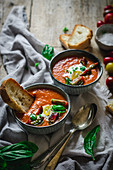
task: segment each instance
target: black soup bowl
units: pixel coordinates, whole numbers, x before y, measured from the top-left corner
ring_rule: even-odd
[[[86,92],[92,88],[93,87],[94,87],[97,82],[98,82],[102,75],[103,71],[103,69],[101,63],[97,57],[91,53],[87,52],[88,51],[69,49],[71,50],[66,50],[61,52],[54,56],[50,62],[49,66],[49,70],[52,78],[56,86],[60,87],[66,92],[69,94],[74,95],[78,95],[82,93]],[[54,66],[59,60],[64,59],[67,57],[73,57],[71,56],[84,57],[88,59],[89,59],[95,63],[98,62],[98,75],[96,79],[92,82],[88,84],[84,85],[75,85],[65,84],[56,79],[53,74],[53,68]]]
[[[56,131],[63,126],[69,114],[70,110],[70,99],[67,93],[60,88],[54,85],[49,84],[45,84],[38,83],[34,84],[33,84],[24,88],[27,90],[32,89],[49,89],[54,91],[58,93],[63,96],[68,103],[67,111],[63,117],[64,118],[62,118],[54,123],[47,126],[36,126],[27,124],[23,122],[19,119],[14,111],[13,110],[13,114],[17,122],[21,127],[23,129],[27,132],[33,134],[37,135],[38,134],[42,135],[44,134],[48,134]]]

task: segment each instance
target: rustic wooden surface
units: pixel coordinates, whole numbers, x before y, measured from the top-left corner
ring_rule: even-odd
[[[71,33],[73,29],[75,24],[82,24],[87,26],[91,29],[93,30],[93,36],[94,34],[95,36],[96,24],[98,20],[103,20],[103,11],[105,6],[109,4],[113,4],[113,0],[67,0],[36,0],[0,0],[0,32],[7,16],[14,5],[23,5],[26,7],[26,11],[29,25],[29,30],[34,34],[36,38],[47,44],[51,45],[59,51],[60,51],[64,50],[61,45],[59,39],[59,35],[63,33],[63,28],[66,27],[69,29],[68,33]],[[103,58],[106,54],[106,52],[102,51],[100,51],[96,43],[95,44],[94,36],[91,42],[91,46],[90,51],[98,57],[102,63],[103,64]],[[0,57],[0,81],[5,75],[6,77],[6,73],[2,63],[2,57]],[[105,80],[108,75],[107,74],[103,65],[104,71],[101,80],[100,78],[100,83],[105,85]]]

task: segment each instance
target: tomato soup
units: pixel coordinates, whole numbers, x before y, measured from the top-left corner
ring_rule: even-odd
[[[63,118],[67,111],[68,103],[62,95],[55,91],[50,89],[28,89],[29,93],[33,95],[35,99],[34,102],[31,107],[24,115],[19,113],[20,114],[16,113],[17,117],[23,122],[30,125],[37,126],[47,126],[54,123],[59,120]]]
[[[52,73],[55,78],[59,81],[65,84],[74,85],[85,85],[91,83],[97,79],[98,74],[99,70],[98,67],[98,63],[99,62],[95,63],[91,60],[89,58],[74,56],[69,56],[71,57],[66,57],[58,61],[53,67]]]

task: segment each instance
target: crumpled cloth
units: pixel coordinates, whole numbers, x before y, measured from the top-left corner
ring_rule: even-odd
[[[70,117],[74,115],[82,105],[90,103],[97,103],[97,112],[96,117],[93,123],[88,128],[83,131],[77,131],[72,137],[64,150],[57,166],[55,170],[90,170],[88,169],[97,170],[112,170],[113,168],[113,118],[107,114],[106,115],[105,106],[108,101],[108,99],[111,95],[108,90],[104,87],[100,87],[98,82],[95,87],[91,90],[86,93],[81,94],[77,96],[70,96],[71,102],[71,112],[69,117],[66,122],[60,130],[51,134],[47,135],[37,135],[27,134],[20,127],[16,122],[10,111],[8,105],[4,103],[0,96],[0,147],[8,145],[24,140],[28,140],[33,142],[38,145],[39,149],[35,156],[38,156],[45,151],[51,146],[59,141],[59,140],[72,126]],[[3,27],[2,31],[0,35],[0,51],[3,58],[3,63],[8,75],[1,80],[0,84],[7,78],[11,77],[20,83],[24,87],[33,83],[47,83],[54,84],[50,76],[48,69],[49,61],[45,59],[42,55],[42,50],[45,44],[36,39],[33,34],[30,33],[27,28],[28,28],[25,11],[23,6],[17,6],[12,9]],[[100,125],[100,129],[97,136],[95,151],[94,153],[95,157],[95,161],[92,160],[91,156],[87,155],[84,150],[83,145],[85,135],[92,129],[97,125]],[[38,68],[34,66],[36,62],[40,62]],[[55,54],[58,53],[55,49]]]

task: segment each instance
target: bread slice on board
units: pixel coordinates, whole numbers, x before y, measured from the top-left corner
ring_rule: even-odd
[[[63,47],[65,47],[65,49],[68,49],[69,48],[68,43],[69,37],[70,39],[71,34],[61,34],[59,37],[59,39]]]
[[[68,41],[68,45],[70,49],[84,49],[89,47],[90,46],[90,42],[93,35],[92,30],[85,26],[80,24],[77,25],[76,24],[71,35]]]
[[[108,103],[105,107],[107,111],[109,111],[113,116],[113,100],[109,101]]]
[[[0,91],[1,96],[4,102],[8,104],[13,110],[15,110],[20,113],[26,113],[28,111],[34,100],[34,97],[26,90],[21,86],[20,85],[18,82],[11,78],[10,78],[6,80],[1,84]]]

